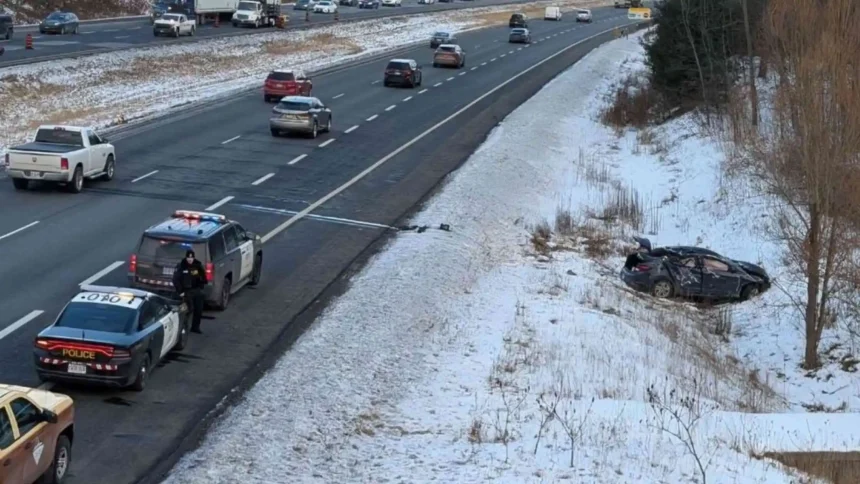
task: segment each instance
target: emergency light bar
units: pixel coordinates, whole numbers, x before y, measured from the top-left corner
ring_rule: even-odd
[[[226,216],[219,214],[185,210],[176,210],[173,215],[174,218],[180,218],[193,220],[208,221],[224,223],[228,222]]]
[[[132,298],[136,297],[139,298],[148,298],[151,294],[150,292],[129,288],[123,288],[112,286],[90,285],[81,285],[80,288],[82,292],[91,292],[111,294],[123,297]]]

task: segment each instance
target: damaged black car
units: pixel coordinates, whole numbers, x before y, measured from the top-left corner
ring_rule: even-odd
[[[746,301],[770,289],[771,281],[766,271],[760,266],[744,261],[733,260],[708,249],[689,246],[676,246],[652,248],[650,241],[644,238],[634,237],[639,246],[638,251],[629,254],[621,271],[621,279],[631,288],[649,293],[660,298],[682,297],[700,299]]]

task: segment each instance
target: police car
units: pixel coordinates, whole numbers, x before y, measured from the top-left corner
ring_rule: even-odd
[[[220,214],[183,210],[177,210],[170,218],[147,229],[142,236],[134,253],[130,256],[128,274],[131,286],[156,293],[175,294],[173,283],[173,274],[177,265],[189,249],[194,251],[197,259],[204,265],[207,282],[204,291],[206,303],[222,310],[227,307],[231,295],[246,285],[256,286],[260,281],[262,266],[262,240],[257,234],[247,231],[239,224]]]
[[[190,314],[184,304],[145,291],[107,286],[83,285],[79,293],[64,308],[54,323],[39,333],[35,341],[34,354],[37,373],[41,381],[60,381],[104,384],[115,387],[129,387],[138,392],[145,388],[150,371],[171,351],[184,349],[188,344],[190,325]]]

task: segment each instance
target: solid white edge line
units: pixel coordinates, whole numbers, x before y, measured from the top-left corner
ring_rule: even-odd
[[[4,235],[0,236],[0,240],[10,237],[27,229],[39,223],[39,221],[35,221],[8,233]]]
[[[234,196],[227,196],[222,199],[214,204],[210,206],[203,210],[209,211],[214,210],[218,208],[227,203],[235,198]]]
[[[346,134],[350,133],[359,128],[359,125],[354,125],[343,132]]]
[[[131,183],[135,183],[146,178],[155,174],[160,170],[155,170],[153,171],[131,180]]]
[[[224,141],[220,144],[225,145],[240,138],[242,136],[240,135],[234,137]]]
[[[375,114],[366,119],[367,122],[372,121],[378,117],[379,116]]]
[[[336,140],[333,138],[328,140],[327,140],[317,146],[321,148],[324,147],[325,147],[334,142]]]
[[[289,160],[288,165],[293,165],[300,161],[309,155],[305,154],[302,154],[300,155],[299,155],[290,161]]]
[[[125,263],[124,261],[116,261],[92,276],[86,279],[79,284],[80,286],[87,285],[91,284],[96,281],[103,277]]]
[[[42,310],[34,310],[25,316],[19,319],[7,327],[0,331],[0,340],[1,340],[39,316],[45,312]]]
[[[391,105],[386,108],[385,109],[386,112],[389,111],[393,110],[396,106],[397,105]]]
[[[253,182],[252,183],[253,186],[256,186],[264,182],[274,176],[275,176],[275,173],[270,173],[262,177]]]
[[[582,44],[600,36],[613,31],[617,26],[610,29],[604,30],[565,47],[527,68],[483,94],[468,104],[439,122],[379,160],[330,193],[324,196],[284,222],[262,237],[262,242],[265,243],[275,236],[311,213],[322,205],[361,180],[385,163],[474,106],[480,102],[531,71],[572,49]],[[625,25],[635,25],[636,21]]]

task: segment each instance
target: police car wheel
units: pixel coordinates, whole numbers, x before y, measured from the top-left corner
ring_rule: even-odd
[[[53,460],[51,465],[39,479],[36,483],[41,484],[60,484],[64,481],[69,469],[71,462],[71,444],[68,438],[64,435],[60,435],[57,439]]]
[[[131,389],[139,392],[144,390],[146,386],[148,378],[148,374],[151,360],[148,353],[144,358],[138,371],[137,377],[131,386]]]
[[[252,286],[255,286],[259,284],[261,278],[262,262],[262,255],[256,255],[255,262],[251,279],[248,284]]]
[[[219,310],[225,310],[229,303],[231,287],[231,281],[229,278],[225,278],[223,282],[220,296],[216,308]]]

